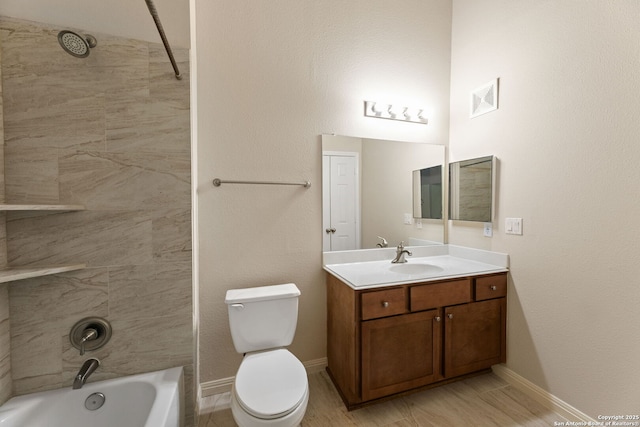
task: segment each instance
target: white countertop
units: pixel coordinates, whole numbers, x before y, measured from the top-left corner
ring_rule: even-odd
[[[407,264],[394,264],[390,262],[395,256],[395,248],[378,249],[354,251],[330,252],[324,253],[324,269],[340,279],[354,289],[366,289],[378,287],[439,280],[485,274],[504,272],[508,271],[508,255],[500,253],[474,249],[451,245],[426,246],[406,247],[414,256],[406,256]]]

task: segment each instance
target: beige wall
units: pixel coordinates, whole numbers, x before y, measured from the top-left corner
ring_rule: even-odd
[[[266,2],[249,0],[213,2],[203,0],[195,1],[197,52],[198,188],[200,266],[200,350],[201,382],[207,382],[234,376],[241,359],[230,340],[224,295],[227,289],[295,281],[302,291],[297,334],[291,349],[304,363],[326,357],[324,274],[322,270],[321,187],[321,133],[418,142],[445,143],[448,139],[450,28],[451,6],[449,0],[409,0],[399,4],[383,0],[327,1],[282,0]],[[409,105],[425,105],[429,112],[429,126],[363,117],[363,100],[384,100]],[[223,179],[260,180],[312,180],[312,188],[226,185],[214,189],[210,181],[217,177]]]
[[[493,238],[482,238],[482,227],[455,223],[450,229],[450,242],[509,253],[511,262],[508,323],[508,367],[590,416],[640,413],[640,389],[636,386],[640,367],[640,328],[639,305],[640,204],[636,193],[640,183],[640,101],[640,50],[640,5],[636,0],[608,1],[571,1],[455,0],[453,13],[450,159],[457,160],[492,154],[499,158],[498,209]],[[500,77],[500,106],[497,111],[469,120],[469,92],[496,77]],[[524,236],[504,235],[505,217],[523,217]]]
[[[91,379],[96,380],[184,365],[187,373],[187,391],[191,391],[193,364],[193,336],[191,266],[191,198],[188,51],[176,51],[185,79],[179,82],[174,77],[162,45],[94,33],[99,45],[83,61],[66,54],[57,43],[58,28],[10,19],[1,19],[6,201],[13,203],[84,203],[87,211],[59,213],[9,213],[6,217],[8,265],[87,263],[85,270],[13,282],[8,286],[11,327],[11,368],[14,395],[69,386],[74,375],[87,357],[98,357],[102,363]],[[74,323],[86,316],[104,316],[113,326],[112,340],[103,348],[82,356],[70,344],[67,336]],[[4,326],[6,310],[0,305],[0,326]]]

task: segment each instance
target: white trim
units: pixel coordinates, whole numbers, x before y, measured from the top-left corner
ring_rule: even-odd
[[[223,395],[231,391],[235,377],[229,377],[217,380],[204,382],[200,384],[198,401],[201,415],[202,414],[228,408],[220,402],[225,402],[229,399]],[[307,371],[307,375],[316,373],[321,371],[327,367],[327,357],[312,360],[302,363]],[[210,409],[213,404],[213,410]],[[215,398],[211,399],[212,395]]]
[[[550,393],[521,376],[510,369],[503,365],[495,365],[491,368],[495,374],[542,405],[570,421],[575,421],[588,423],[591,422],[595,423],[596,420]]]

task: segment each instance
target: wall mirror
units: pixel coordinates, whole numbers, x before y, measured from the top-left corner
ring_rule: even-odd
[[[414,219],[413,194],[414,171],[435,167],[445,168],[445,145],[384,140],[334,135],[322,135],[323,169],[323,251],[363,249],[375,249],[381,241],[378,236],[387,240],[389,247],[396,247],[402,240],[407,245],[444,243],[444,218],[424,218]],[[440,196],[441,206],[443,191]]]
[[[495,170],[495,158],[491,156],[449,163],[449,218],[453,220],[485,222],[491,222],[493,217]]]

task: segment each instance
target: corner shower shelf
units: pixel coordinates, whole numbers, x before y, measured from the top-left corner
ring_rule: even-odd
[[[77,264],[75,265],[71,265],[47,267],[11,267],[0,271],[0,283],[4,283],[19,280],[38,277],[72,271],[78,270],[86,268],[86,264]]]
[[[0,204],[0,211],[72,211],[85,210],[85,205],[65,204]]]

